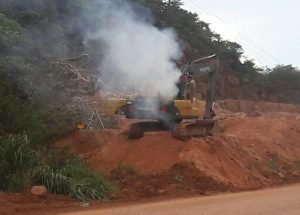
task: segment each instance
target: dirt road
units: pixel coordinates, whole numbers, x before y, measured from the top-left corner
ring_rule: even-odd
[[[160,214],[168,214],[207,215],[264,215],[268,214],[277,215],[296,215],[300,214],[300,184],[281,188],[275,188],[264,190],[244,193],[219,195],[215,196],[185,199],[179,199],[166,201],[125,206],[115,208],[111,208],[72,213],[62,213],[65,215],[100,215],[104,214],[117,215],[131,215]]]

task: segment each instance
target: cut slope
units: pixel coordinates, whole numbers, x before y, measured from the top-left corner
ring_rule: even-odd
[[[62,140],[56,144],[69,144],[75,153],[83,154],[88,164],[94,169],[110,175],[112,170],[124,166],[135,170],[129,177],[129,182],[126,174],[115,182],[123,189],[132,189],[137,197],[145,197],[160,194],[159,190],[169,190],[173,182],[175,189],[171,189],[167,194],[182,193],[182,189],[186,189],[186,194],[204,190],[195,184],[202,180],[211,185],[206,187],[206,190],[215,190],[214,187],[220,187],[216,190],[242,190],[255,189],[276,184],[285,183],[299,178],[300,162],[300,115],[288,113],[278,113],[262,115],[258,117],[249,117],[241,113],[236,114],[228,114],[220,122],[223,131],[219,136],[203,138],[194,138],[185,142],[174,139],[169,132],[147,132],[144,137],[138,140],[129,140],[122,134],[122,130],[80,131]],[[188,171],[173,172],[177,165],[193,170],[193,176],[188,175]],[[142,188],[138,188],[134,185],[139,183],[138,187],[150,186],[153,192],[144,192]],[[141,193],[136,193],[138,189]],[[178,179],[180,183],[178,188]]]

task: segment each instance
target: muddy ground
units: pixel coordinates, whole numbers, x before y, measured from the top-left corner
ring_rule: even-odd
[[[233,192],[256,189],[300,181],[300,115],[296,106],[263,103],[259,104],[251,104],[232,101],[228,101],[216,107],[220,124],[221,131],[217,136],[204,138],[193,138],[187,141],[175,140],[168,131],[146,133],[143,138],[136,140],[130,140],[123,134],[131,121],[120,118],[120,129],[108,130],[79,130],[63,138],[56,143],[57,148],[68,146],[72,152],[84,159],[90,167],[104,174],[119,188],[119,192],[113,193],[113,201],[143,200],[147,199],[197,195],[208,195],[218,192]],[[50,195],[44,199],[36,198],[27,194],[2,194],[0,196],[0,214],[10,214],[14,212],[38,211],[42,209],[73,208],[80,207],[78,202],[67,198]]]

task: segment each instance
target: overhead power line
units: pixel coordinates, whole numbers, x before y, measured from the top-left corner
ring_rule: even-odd
[[[248,41],[251,45],[252,43],[254,47],[255,45],[260,51],[264,52],[275,61],[278,63],[280,61],[275,56],[260,46],[256,43],[254,42],[248,37],[240,32],[238,32],[241,37],[244,38],[245,41]]]
[[[272,54],[268,51],[263,48],[244,34],[239,31],[238,30],[238,34],[235,39],[249,49],[251,49],[254,54],[255,52],[255,55],[259,56],[264,59],[273,64],[279,64],[279,60]],[[199,3],[198,1],[194,0],[190,0],[189,2],[196,8],[199,15],[204,14],[210,16],[212,16],[218,20],[222,23],[226,25],[229,25],[229,23],[227,22],[221,17],[215,13],[211,10]]]

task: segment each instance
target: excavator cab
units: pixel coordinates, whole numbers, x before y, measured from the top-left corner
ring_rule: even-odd
[[[173,128],[172,133],[175,138],[186,140],[192,137],[202,137],[214,135],[219,129],[218,125],[218,121],[214,118],[216,115],[213,109],[214,105],[216,89],[217,78],[219,70],[219,60],[217,55],[212,55],[207,57],[201,58],[191,62],[182,68],[182,73],[187,73],[192,75],[194,79],[196,79],[202,76],[206,75],[208,80],[207,87],[206,97],[205,110],[204,116],[199,116],[196,120],[192,121],[185,122],[178,124]]]

